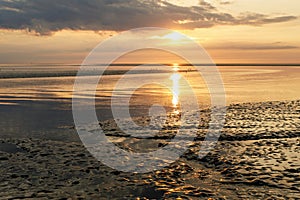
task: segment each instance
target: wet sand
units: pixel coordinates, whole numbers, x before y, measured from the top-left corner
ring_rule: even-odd
[[[194,142],[186,153],[172,165],[157,171],[145,174],[136,174],[119,172],[104,165],[91,156],[81,143],[34,139],[0,139],[0,171],[1,175],[0,186],[0,199],[50,199],[141,199],[300,199],[300,100],[296,101],[248,103],[230,105],[227,109],[226,122],[217,146],[205,157],[201,159],[197,155],[207,129],[209,110],[201,111],[202,122]],[[166,124],[160,134],[148,139],[134,138],[119,131],[111,121],[105,121],[100,123],[106,131],[106,135],[112,139],[119,146],[130,151],[151,151],[167,144],[172,136],[178,124],[171,123]],[[135,119],[140,122],[147,121],[146,116]]]

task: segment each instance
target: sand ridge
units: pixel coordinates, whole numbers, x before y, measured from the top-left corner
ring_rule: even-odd
[[[195,141],[180,159],[166,168],[145,174],[140,174],[119,172],[104,165],[95,159],[80,143],[32,139],[0,139],[1,144],[10,144],[10,152],[0,151],[0,170],[1,175],[0,188],[0,199],[100,199],[217,199],[296,199],[300,197],[300,101],[250,103],[230,105],[227,109],[226,122],[217,146],[206,157],[199,159],[198,154],[207,126],[209,110],[203,111],[201,115],[203,121],[199,127]],[[167,144],[174,135],[178,126],[172,122],[156,136],[146,139],[131,137],[120,132],[111,121],[100,122],[107,129],[106,133],[118,146],[130,151],[151,151]],[[13,151],[14,147],[19,150]]]

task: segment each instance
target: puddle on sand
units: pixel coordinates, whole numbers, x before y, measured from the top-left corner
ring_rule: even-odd
[[[26,152],[24,151],[26,150],[22,149],[16,145],[15,144],[5,143],[0,143],[0,151],[2,152],[11,153]]]

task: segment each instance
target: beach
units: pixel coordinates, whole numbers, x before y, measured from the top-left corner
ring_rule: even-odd
[[[0,171],[1,175],[0,199],[201,199],[300,199],[300,124],[299,77],[299,67],[265,67],[251,66],[245,67],[227,66],[219,69],[223,78],[227,101],[225,122],[216,146],[203,158],[199,158],[198,154],[209,127],[211,110],[207,90],[192,72],[183,74],[190,82],[199,98],[199,108],[193,111],[199,113],[199,126],[195,130],[183,125],[183,129],[193,133],[192,143],[179,159],[163,168],[147,173],[127,173],[113,169],[100,162],[86,149],[76,131],[72,114],[72,92],[74,80],[73,74],[75,69],[68,67],[60,72],[40,75],[39,69],[35,68],[25,77],[21,77],[11,68],[2,69],[1,75],[0,122]],[[96,97],[96,110],[100,124],[88,127],[92,131],[100,127],[104,130],[105,136],[117,146],[129,152],[151,152],[166,146],[171,142],[178,130],[181,113],[173,94],[155,86],[147,86],[136,92],[131,101],[132,119],[142,125],[149,123],[149,104],[162,103],[167,112],[167,119],[158,133],[148,138],[134,137],[129,132],[125,133],[116,125],[109,107],[111,94],[114,84],[121,76],[117,74],[104,76]],[[188,95],[180,84],[176,85],[171,81],[171,87],[179,89],[181,95]],[[154,73],[147,76],[152,77],[154,81],[166,75]],[[133,78],[146,76],[142,74],[132,74]],[[129,94],[125,89],[120,98]],[[83,94],[83,98],[90,98],[87,94]],[[143,163],[139,163],[138,167],[143,167]],[[117,154],[112,159],[118,160]]]
[[[198,132],[198,136],[190,148],[179,160],[167,167],[150,173],[142,174],[125,173],[114,170],[100,163],[78,142],[69,142],[35,139],[1,139],[1,148],[4,144],[12,146],[1,151],[1,190],[0,195],[2,199],[30,198],[45,199],[51,198],[58,199],[176,199],[295,199],[300,198],[300,153],[299,122],[300,100],[291,101],[233,104],[227,107],[226,123],[223,129],[222,134],[217,145],[206,157],[199,159],[197,154],[203,138],[203,129]],[[147,150],[153,150],[169,141],[165,134],[151,139],[138,139],[118,134],[118,130],[114,129],[115,124],[108,120],[104,122],[107,135],[114,138],[117,145],[132,151],[140,151],[144,143],[153,143]],[[172,123],[167,125],[172,128]],[[140,121],[146,118],[139,118]]]

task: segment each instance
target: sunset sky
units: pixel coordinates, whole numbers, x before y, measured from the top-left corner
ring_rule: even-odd
[[[252,0],[161,0],[67,0],[63,1],[55,0],[0,0],[0,63],[53,63],[80,64],[87,55],[98,43],[123,31],[140,27],[163,27],[178,31],[194,39],[206,49],[216,63],[300,63],[300,0],[272,0],[268,1]]]

